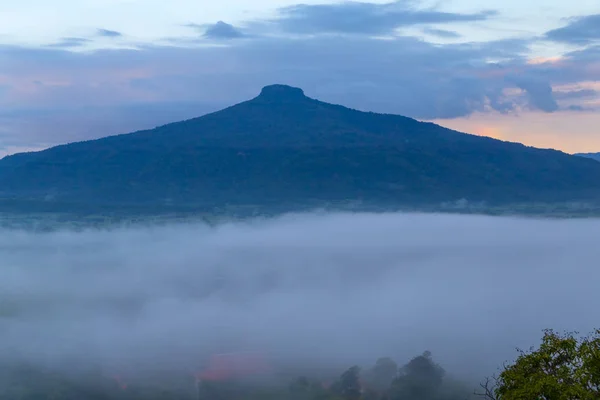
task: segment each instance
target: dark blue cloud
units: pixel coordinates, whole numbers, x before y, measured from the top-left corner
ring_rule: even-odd
[[[254,96],[262,86],[278,81],[305,88],[309,94],[327,101],[339,103],[360,109],[402,114],[423,119],[462,117],[476,111],[484,111],[487,105],[501,112],[510,111],[515,105],[503,97],[502,91],[507,85],[503,78],[505,72],[496,73],[496,68],[486,63],[488,57],[516,57],[527,48],[526,43],[514,40],[497,42],[450,45],[434,45],[413,37],[400,37],[393,40],[376,40],[358,36],[352,40],[334,36],[301,39],[261,38],[235,43],[231,46],[214,48],[181,48],[150,46],[140,51],[104,51],[87,54],[56,52],[40,54],[38,49],[15,54],[18,60],[47,59],[43,66],[47,75],[54,70],[76,77],[86,70],[105,70],[108,77],[111,70],[119,71],[152,65],[157,74],[147,77],[132,77],[128,84],[130,89],[151,93],[152,97],[166,101],[176,99],[184,101],[208,101],[212,98],[226,104]],[[91,88],[83,84],[89,80],[85,76],[80,79],[81,85],[67,88],[52,95],[68,103],[69,99],[85,97],[110,104],[123,101],[119,91],[123,84],[112,90],[107,85]],[[207,72],[196,67],[199,65],[229,63],[234,59],[239,68]],[[15,62],[12,73],[18,74],[25,69]],[[246,71],[246,65],[253,65],[252,71]]]
[[[89,38],[73,37],[65,37],[58,42],[47,45],[47,47],[56,48],[74,48],[84,46],[92,42]]]
[[[596,41],[600,41],[600,14],[595,14],[572,19],[570,23],[563,27],[549,31],[545,34],[545,38],[554,41],[567,43],[571,44],[586,45]]]
[[[88,45],[94,41],[90,38],[82,37],[64,37],[57,42],[48,44],[44,47],[53,48],[66,49],[82,47]],[[95,36],[100,37],[117,38],[122,36],[122,34],[118,32],[104,29],[97,29]]]
[[[532,108],[547,112],[553,112],[558,110],[559,106],[554,96],[553,90],[550,82],[540,77],[528,75],[515,75],[508,77],[508,80],[513,82],[516,86],[525,91],[529,100],[529,104]]]
[[[442,38],[453,39],[459,38],[462,36],[456,32],[447,30],[431,28],[425,28],[424,27],[423,32],[430,35],[435,36]]]
[[[568,58],[580,62],[596,61],[600,61],[600,45],[593,46],[589,46],[581,50],[574,51],[567,54]]]
[[[593,89],[582,89],[580,90],[566,91],[554,93],[554,98],[562,100],[575,99],[594,98],[600,96],[600,92]]]
[[[600,81],[600,68],[597,67],[600,65],[600,46],[590,46],[586,48],[564,54],[561,60],[557,62],[532,65],[526,66],[530,76],[535,76],[542,77],[555,85],[570,84],[585,81]]]
[[[41,80],[35,96],[22,103],[0,96],[0,109],[10,106],[23,112],[11,115],[0,136],[6,137],[9,127],[16,145],[47,141],[47,126],[53,126],[58,133],[51,138],[57,143],[129,131],[202,114],[207,108],[218,108],[254,97],[264,85],[283,82],[303,88],[309,96],[363,110],[400,114],[422,119],[455,118],[492,110],[505,114],[523,106],[549,112],[578,108],[577,104],[570,108],[570,100],[595,94],[588,91],[553,92],[552,86],[600,79],[600,46],[593,46],[567,54],[561,62],[532,65],[527,63],[531,41],[522,39],[438,45],[416,37],[398,36],[391,40],[374,40],[370,34],[344,35],[311,35],[291,37],[284,35],[257,35],[246,23],[244,32],[223,22],[208,26],[190,25],[200,32],[194,44],[205,39],[201,35],[213,40],[237,38],[240,33],[249,40],[230,41],[228,46],[181,46],[153,45],[141,46],[136,50],[104,50],[83,53],[67,51],[70,46],[85,42],[77,40],[50,48],[1,47],[3,75],[30,82]],[[45,85],[43,79],[55,76],[71,84],[65,86]],[[523,88],[523,95],[505,95],[507,88]],[[181,103],[206,105],[186,108],[186,115],[181,114]],[[127,107],[136,102],[146,104],[133,111]],[[197,67],[227,65],[226,69]],[[371,8],[367,8],[367,19],[373,20]],[[161,119],[156,118],[155,109],[162,110]],[[38,112],[45,108],[51,110],[49,115]],[[364,7],[364,3],[352,3],[354,7]],[[491,65],[490,59],[504,60]],[[89,85],[100,80],[103,85]],[[138,72],[149,70],[141,76]]]
[[[219,20],[216,24],[208,26],[203,36],[209,39],[231,39],[240,38],[245,35],[238,29],[232,25]]]
[[[347,2],[332,4],[311,5],[301,4],[283,8],[279,10],[279,17],[275,22],[282,29],[288,32],[305,34],[326,33],[361,34],[372,35],[392,34],[399,27],[423,24],[435,24],[457,22],[468,22],[485,20],[496,14],[493,10],[472,14],[449,13],[432,10],[420,10],[409,7],[405,1],[398,1],[384,4],[379,4],[359,2]]]
[[[124,35],[122,33],[117,31],[105,29],[98,29],[96,33],[98,37],[99,36],[103,37],[116,38],[121,37]]]
[[[184,25],[185,26],[202,32],[202,38],[213,40],[228,40],[240,38],[247,36],[242,30],[234,26],[223,21],[219,21],[214,24],[198,24],[192,23]],[[177,43],[182,42],[176,38],[173,38],[169,41]]]

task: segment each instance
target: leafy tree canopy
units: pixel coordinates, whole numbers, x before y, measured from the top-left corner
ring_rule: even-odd
[[[505,366],[499,376],[482,384],[484,391],[481,395],[489,399],[502,400],[524,400],[528,399],[543,400],[583,400],[600,399],[600,330],[596,330],[593,334],[583,338],[577,338],[575,333],[559,334],[551,330],[545,330],[542,342],[538,349],[532,348],[528,351],[519,350],[519,356],[513,364]]]

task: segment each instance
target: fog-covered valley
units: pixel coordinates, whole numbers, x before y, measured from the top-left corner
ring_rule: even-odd
[[[449,215],[403,214],[297,214],[274,218],[216,225],[184,224],[155,227],[39,233],[7,230],[0,232],[0,351],[4,364],[25,362],[63,370],[86,364],[133,377],[158,369],[186,375],[201,368],[212,354],[235,351],[257,351],[282,365],[326,368],[370,363],[383,355],[405,360],[428,349],[439,363],[456,375],[473,382],[495,372],[502,363],[515,357],[515,348],[537,344],[543,328],[591,331],[600,321],[599,311],[590,305],[600,302],[597,235],[600,231],[599,220],[546,220]]]

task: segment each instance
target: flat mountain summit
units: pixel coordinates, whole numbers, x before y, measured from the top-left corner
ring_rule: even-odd
[[[301,89],[283,85],[273,85],[263,88],[257,97],[214,113],[148,130],[62,145],[38,152],[16,154],[0,160],[0,198],[27,201],[63,202],[74,204],[183,205],[190,207],[229,205],[278,205],[319,204],[354,201],[385,205],[432,204],[463,199],[496,203],[585,200],[594,200],[600,197],[600,162],[555,151],[546,150],[458,132],[402,116],[359,111],[309,98]]]
[[[301,88],[292,87],[287,85],[277,84],[273,85],[267,86],[262,89],[258,99],[265,101],[283,102],[284,101],[304,101],[309,100],[306,96],[304,92]]]

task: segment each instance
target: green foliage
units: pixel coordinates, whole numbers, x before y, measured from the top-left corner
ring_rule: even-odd
[[[485,392],[481,394],[489,399],[504,400],[588,400],[600,398],[600,330],[587,337],[579,339],[572,333],[561,335],[551,330],[546,330],[539,348],[527,351],[519,350],[519,355],[514,364],[506,366],[495,381],[493,388],[489,381],[483,385]]]

